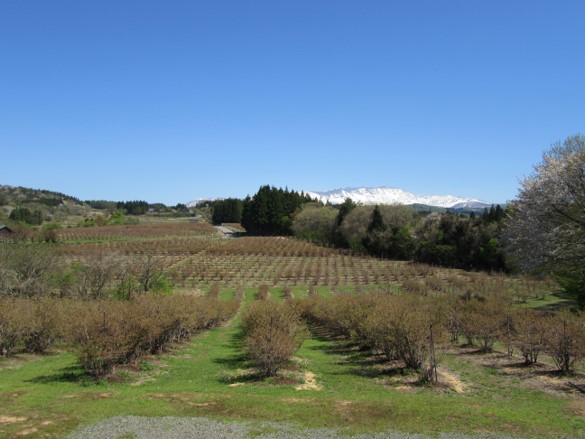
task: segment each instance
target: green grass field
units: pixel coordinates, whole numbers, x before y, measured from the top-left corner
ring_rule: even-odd
[[[0,436],[61,437],[76,428],[108,417],[124,415],[165,416],[170,415],[208,417],[221,420],[256,420],[283,421],[307,427],[331,426],[342,427],[350,433],[390,430],[424,433],[451,432],[498,432],[527,437],[585,437],[585,397],[562,388],[562,379],[545,373],[529,379],[497,364],[508,361],[498,354],[480,355],[468,349],[450,348],[444,353],[440,368],[441,384],[437,386],[419,385],[409,376],[391,372],[375,359],[357,351],[345,341],[334,340],[318,328],[313,328],[289,368],[278,377],[260,381],[243,355],[239,331],[240,314],[227,325],[205,332],[159,357],[151,357],[141,363],[141,367],[117,371],[115,381],[95,383],[85,378],[72,353],[55,351],[45,356],[20,355],[0,361]],[[256,289],[247,289],[242,307],[253,300]],[[281,288],[272,288],[272,300],[282,300]],[[233,296],[233,288],[220,293],[225,300]],[[292,291],[296,297],[306,295],[305,289],[297,288]]]
[[[585,397],[565,384],[570,379],[583,382],[583,374],[570,378],[555,375],[548,359],[542,355],[540,366],[522,367],[520,358],[508,359],[502,353],[478,354],[470,347],[446,346],[441,355],[438,386],[417,384],[417,376],[391,367],[368,353],[360,352],[345,340],[334,339],[323,328],[311,327],[308,336],[288,368],[274,378],[260,380],[244,354],[239,332],[241,311],[253,300],[260,284],[270,285],[270,300],[283,300],[283,287],[288,284],[295,299],[307,297],[310,288],[322,296],[371,292],[461,294],[471,288],[489,296],[510,289],[520,293],[515,306],[552,309],[570,304],[566,297],[551,294],[553,286],[496,274],[473,273],[346,254],[288,238],[255,238],[221,239],[200,224],[146,224],[129,228],[64,229],[59,251],[73,261],[89,261],[103,252],[121,255],[138,264],[144,254],[154,254],[164,262],[177,292],[205,293],[215,284],[221,286],[220,299],[232,300],[237,285],[247,286],[239,314],[226,325],[201,333],[188,342],[175,345],[163,355],[144,359],[140,364],[118,369],[112,380],[95,383],[85,376],[69,346],[56,346],[45,356],[22,354],[0,360],[0,437],[63,437],[75,429],[109,417],[129,415],[207,417],[222,421],[239,420],[288,422],[301,427],[340,427],[349,434],[390,430],[421,433],[457,432],[468,433],[494,432],[526,437],[585,437]]]

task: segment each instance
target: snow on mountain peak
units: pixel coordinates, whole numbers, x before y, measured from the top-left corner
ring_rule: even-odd
[[[322,192],[304,192],[308,195],[324,203],[341,204],[348,198],[359,204],[370,205],[380,204],[397,205],[403,205],[422,204],[426,205],[446,208],[459,207],[458,205],[463,205],[467,207],[488,207],[492,204],[476,199],[456,197],[451,195],[440,196],[432,195],[434,196],[419,195],[408,192],[398,188],[388,187],[375,187],[369,188],[361,187],[359,188],[346,188],[338,189]]]

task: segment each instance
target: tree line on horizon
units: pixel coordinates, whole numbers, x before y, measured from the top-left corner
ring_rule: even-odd
[[[543,154],[542,161],[534,166],[534,173],[522,181],[519,197],[504,209],[497,205],[480,215],[463,215],[446,212],[421,213],[406,206],[356,206],[350,199],[338,206],[324,205],[313,200],[307,194],[266,185],[261,187],[256,194],[241,200],[236,199],[218,200],[210,203],[214,223],[240,223],[251,235],[292,235],[321,244],[363,252],[377,257],[416,261],[456,268],[523,272],[538,275],[553,275],[564,289],[585,302],[585,270],[582,263],[585,256],[585,136],[578,134],[556,143]],[[25,201],[52,199],[43,206],[62,202],[62,194],[0,186],[0,205],[15,205],[11,220],[16,223],[37,225],[45,221],[43,212],[17,205]],[[144,201],[112,202],[95,200],[84,203],[96,209],[111,209],[131,215],[141,215],[152,209],[168,209],[160,203],[153,205]],[[179,204],[173,209],[180,214],[192,214],[186,205]]]
[[[439,212],[425,213],[417,212],[409,206],[359,206],[348,198],[342,205],[337,207],[320,205],[315,203],[306,204],[295,218],[292,228],[295,236],[323,245],[348,249],[381,258],[418,262],[455,268],[502,271],[509,271],[504,257],[501,238],[502,223],[505,217],[505,210],[498,205],[485,210],[482,215],[463,215],[450,212]]]
[[[519,198],[504,208],[498,205],[485,210],[482,215],[464,215],[447,212],[420,213],[407,206],[359,206],[349,199],[339,206],[324,205],[301,193],[264,186],[253,196],[243,200],[241,224],[252,235],[292,235],[323,245],[360,251],[377,257],[420,262],[454,268],[495,271],[516,271],[541,276],[553,276],[564,290],[576,298],[580,306],[585,306],[585,269],[582,262],[585,258],[585,151],[585,136],[577,134],[555,144],[543,154],[542,161],[534,166],[534,173],[522,181]]]
[[[229,199],[212,202],[214,224],[240,222],[250,235],[292,235],[321,245],[346,249],[382,258],[422,262],[455,268],[507,271],[500,240],[502,222],[505,217],[505,210],[499,205],[485,210],[481,216],[456,214],[449,212],[419,213],[409,206],[361,206],[348,199],[342,204],[337,206],[327,205],[312,199],[306,194],[263,185],[255,195],[244,200]]]

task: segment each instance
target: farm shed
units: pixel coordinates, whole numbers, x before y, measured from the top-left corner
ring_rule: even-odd
[[[13,232],[10,228],[3,224],[0,224],[0,235],[7,235],[12,233]]]

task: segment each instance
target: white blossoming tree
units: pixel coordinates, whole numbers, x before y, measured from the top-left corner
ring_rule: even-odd
[[[543,154],[543,160],[534,167],[534,173],[522,181],[518,199],[511,208],[506,233],[509,257],[525,271],[553,274],[564,288],[578,299],[581,305],[585,305],[585,135],[575,135],[555,144]]]

